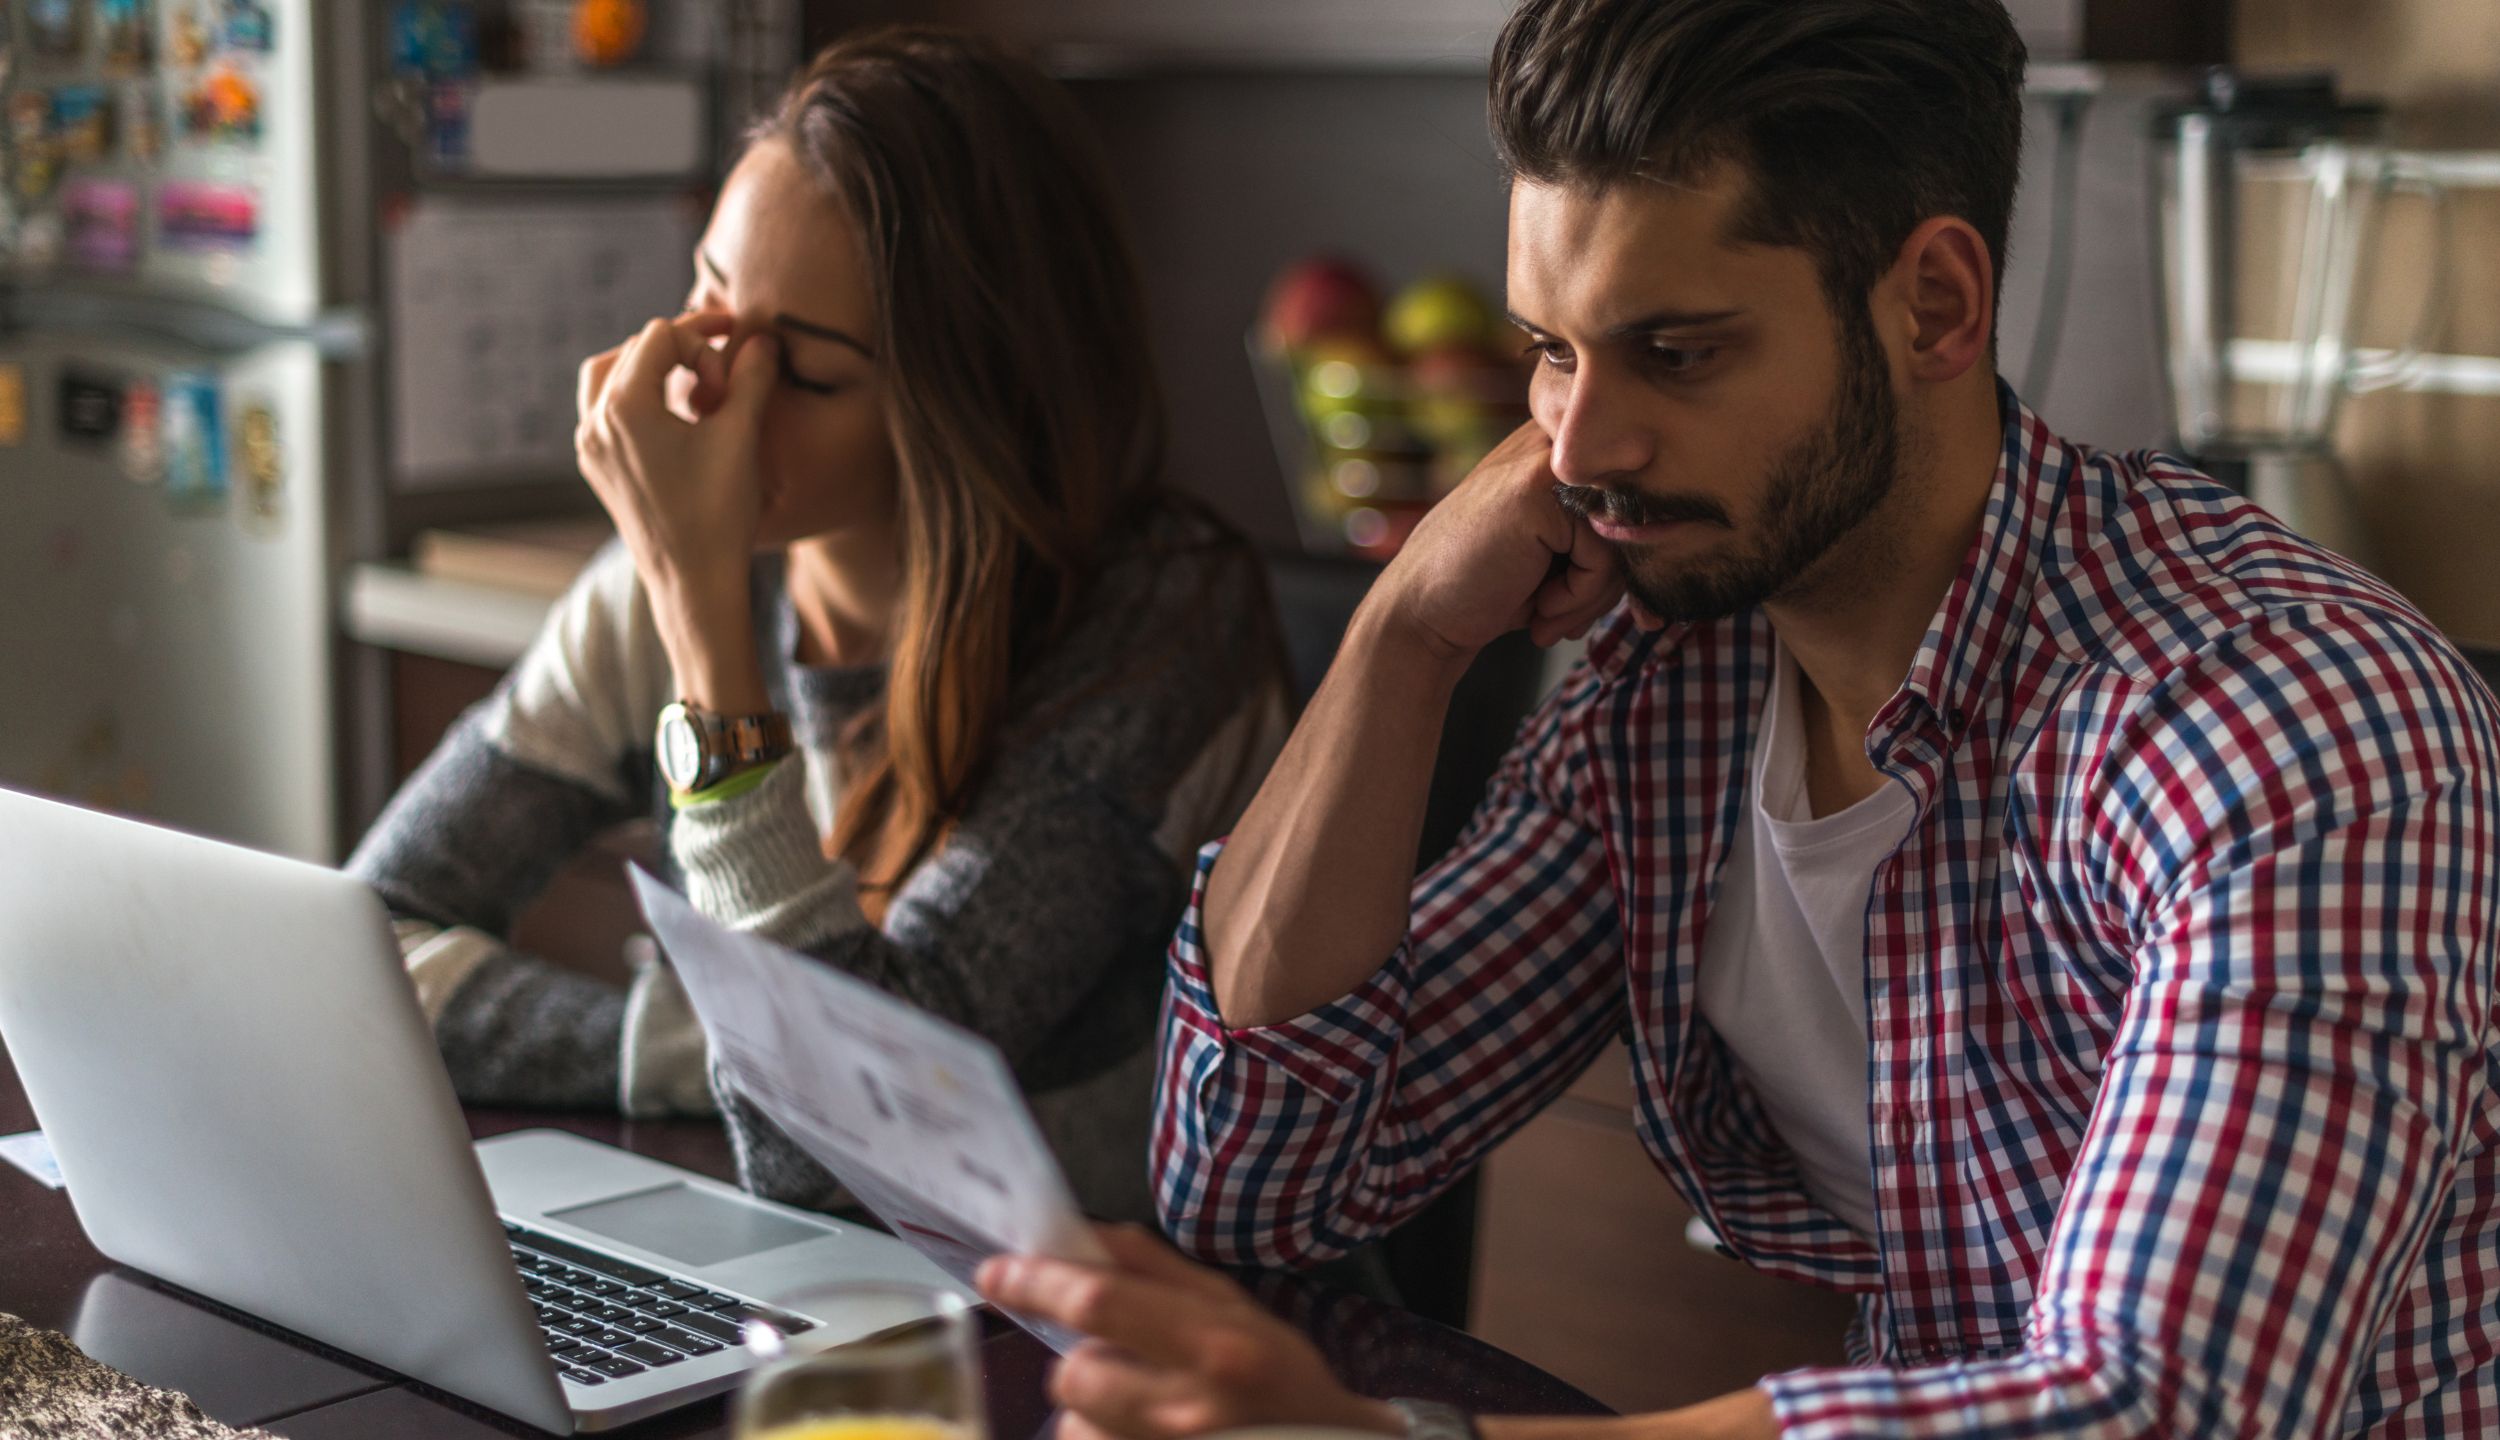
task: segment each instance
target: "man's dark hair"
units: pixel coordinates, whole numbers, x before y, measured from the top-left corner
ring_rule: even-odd
[[[1747,243],[1802,248],[1814,257],[1825,293],[1844,316],[1862,314],[1867,294],[1918,225],[1940,214],[1971,222],[1990,249],[2000,291],[2022,136],[2022,81],[2028,53],[2001,0],[1524,0],[1494,46],[1490,106],[1495,142],[1514,181],[1605,187],[1637,179],[1686,182],[1722,160],[1736,163],[1749,186],[1732,237]]]

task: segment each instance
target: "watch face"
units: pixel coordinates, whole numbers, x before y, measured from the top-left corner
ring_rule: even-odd
[[[693,723],[683,712],[673,708],[661,718],[657,739],[659,765],[665,779],[677,790],[693,789],[702,769],[703,756],[700,738]]]

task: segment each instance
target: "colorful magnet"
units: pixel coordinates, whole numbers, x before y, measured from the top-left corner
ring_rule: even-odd
[[[403,0],[392,12],[390,42],[395,72],[432,79],[472,76],[478,67],[477,23],[474,8],[463,0]]]
[[[157,483],[163,478],[162,405],[160,394],[154,382],[143,378],[130,383],[124,390],[120,455],[120,465],[125,476],[135,483],[145,485]]]
[[[60,87],[51,94],[51,129],[67,162],[87,165],[98,164],[110,159],[114,148],[117,107],[112,91],[96,84]]]
[[[572,38],[576,56],[592,66],[612,66],[631,60],[638,53],[647,27],[647,13],[639,0],[576,0],[572,15]]]
[[[242,251],[256,244],[259,232],[257,191],[248,186],[170,179],[159,187],[157,202],[161,243],[169,249],[193,253]]]
[[[102,274],[126,274],[134,268],[138,257],[141,206],[138,186],[132,181],[80,175],[63,188],[61,207],[69,259],[80,268]]]
[[[62,371],[59,390],[58,425],[63,441],[102,446],[113,442],[120,425],[124,385],[119,377],[73,366]]]
[[[155,26],[152,0],[98,0],[99,14],[104,37],[105,62],[108,67],[125,72],[146,70],[153,60]]]
[[[242,409],[237,420],[237,457],[244,487],[246,521],[265,533],[282,520],[283,455],[275,413],[267,403],[253,402]]]
[[[13,362],[0,363],[0,447],[15,447],[23,443],[26,428],[25,373],[23,366]]]
[[[473,86],[466,80],[441,80],[427,86],[425,104],[429,155],[440,164],[457,164],[466,160],[469,146],[469,121]]]
[[[185,94],[183,105],[185,133],[196,138],[249,143],[258,141],[261,128],[261,101],[258,81],[233,61],[221,61],[202,75]]]
[[[30,0],[25,9],[29,46],[36,55],[51,59],[69,59],[83,55],[86,46],[89,12],[86,0]]]
[[[172,55],[176,65],[184,69],[194,69],[205,62],[210,48],[211,32],[201,13],[202,0],[176,0],[172,28]]]
[[[47,200],[61,176],[61,151],[53,125],[54,110],[49,92],[23,89],[10,95],[8,103],[12,191],[29,207]]]
[[[275,26],[270,9],[258,0],[226,0],[222,31],[224,44],[231,50],[266,54],[274,48]]]
[[[195,374],[168,375],[162,385],[163,411],[161,426],[165,456],[165,488],[168,500],[187,505],[208,505],[224,500],[228,488],[220,393],[214,378]]]

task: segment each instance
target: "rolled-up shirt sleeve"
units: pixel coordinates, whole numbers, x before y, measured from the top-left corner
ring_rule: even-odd
[[[1624,1021],[1624,977],[1616,896],[1597,827],[1570,761],[1589,687],[1600,682],[1584,668],[1528,721],[1458,845],[1415,882],[1408,937],[1369,979],[1336,1001],[1277,1025],[1232,1028],[1223,1022],[1210,989],[1202,926],[1205,885],[1223,850],[1221,841],[1202,850],[1190,902],[1170,950],[1151,1167],[1163,1227],[1182,1248],[1216,1263],[1303,1266],[1331,1258],[1392,1228],[1431,1200],[1573,1081]]]
[[[2097,834],[2113,921],[2135,933],[2134,974],[2080,1155],[2070,1175],[2018,1354],[1964,1364],[1796,1371],[1763,1381],[1785,1433],[1809,1437],[2315,1435],[2386,1424],[2388,1414],[2344,1412],[2372,1367],[2413,1368],[2427,1384],[2469,1358],[2440,1352],[2440,1336],[2389,1333],[2389,1318],[2406,1289],[2492,1265],[2490,1255],[2424,1255],[2426,1239],[2451,1208],[2459,1162],[2479,1121],[2462,1102],[2493,1046],[2493,825],[2500,815],[2490,697],[2417,635],[2296,611],[2244,630],[2158,687],[2105,766]]]

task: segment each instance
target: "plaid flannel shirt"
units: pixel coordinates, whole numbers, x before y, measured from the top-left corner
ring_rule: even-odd
[[[1215,844],[1172,950],[1153,1172],[1167,1229],[1182,1246],[1217,1262],[1304,1265],[1394,1228],[1565,1089],[1612,1036],[1630,1044],[1641,1140],[1667,1179],[1742,1261],[1858,1295],[1850,1367],[1796,1371],[1763,1381],[1785,1432],[1802,1436],[2500,1435],[2500,1058],[2495,1057],[2494,823],[2500,820],[2500,710],[2461,657],[2391,591],[2166,455],[2095,453],[2055,437],[2007,392],[2004,457],[1980,532],[1898,691],[1867,731],[1869,758],[1916,797],[1918,820],[1874,878],[1865,936],[1875,1237],[1862,1238],[1803,1192],[1796,1163],[1695,1004],[1695,963],[1744,792],[1774,651],[1760,614],[1644,635],[1618,613],[1594,635],[1585,661],[1526,725],[1460,845],[1415,882],[1408,940],[1353,993],[1273,1027],[1227,1028],[1208,985],[1199,910]]]

